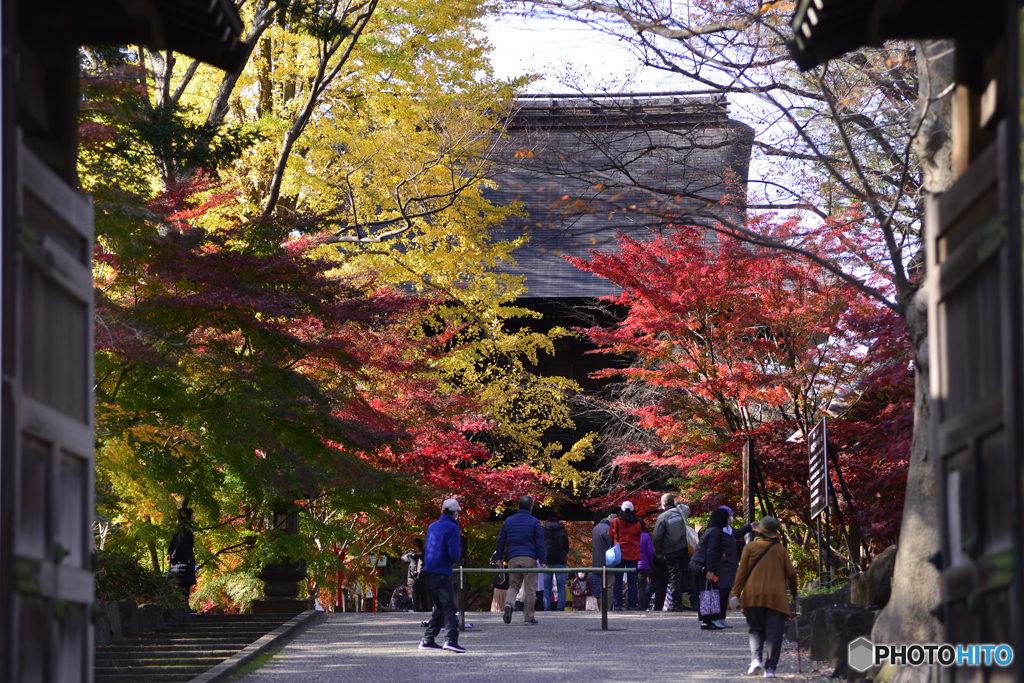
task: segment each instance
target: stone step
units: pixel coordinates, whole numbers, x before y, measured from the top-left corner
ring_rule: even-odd
[[[187,673],[149,672],[151,673],[96,673],[94,676],[94,683],[186,683],[194,678],[195,675]]]
[[[202,657],[227,658],[239,651],[233,648],[212,650],[204,649],[174,648],[146,648],[144,649],[127,649],[112,651],[96,649],[95,657],[97,661],[104,660],[113,661],[122,659],[164,657]]]
[[[95,663],[96,668],[125,667],[189,666],[213,667],[228,657],[203,657],[168,655],[163,657],[127,658],[104,659],[96,658]]]
[[[227,628],[223,629],[209,630],[198,628],[193,629],[169,630],[141,634],[134,639],[139,641],[168,639],[166,640],[174,640],[184,637],[247,637],[252,636],[259,637],[275,628],[259,629],[248,628],[240,629],[233,629]]]
[[[296,615],[204,615],[192,617],[192,622],[185,624],[170,624],[161,631],[146,633],[95,650],[94,683],[184,683],[224,661],[292,619]]]

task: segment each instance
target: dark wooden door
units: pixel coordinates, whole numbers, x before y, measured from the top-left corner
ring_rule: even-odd
[[[9,528],[15,579],[11,608],[8,658],[1,678],[19,683],[60,683],[92,680],[92,632],[93,576],[91,571],[93,502],[93,320],[91,259],[92,249],[92,199],[75,191],[20,141],[16,167],[16,213],[21,242],[14,263],[16,338],[6,340],[14,345],[16,373],[4,380],[13,383],[13,463]]]
[[[927,238],[931,278],[929,333],[932,412],[932,454],[936,457],[937,497],[943,533],[941,614],[947,643],[1005,643],[1016,646],[1017,590],[1015,579],[1020,550],[1016,537],[1019,466],[1012,447],[1015,376],[1013,314],[1014,267],[1008,245],[1008,203],[1016,189],[1006,152],[1010,143],[1003,124],[996,141],[981,153],[951,188],[927,207]],[[1016,660],[1011,667],[956,668],[943,671],[946,681],[1018,681],[1020,665]]]

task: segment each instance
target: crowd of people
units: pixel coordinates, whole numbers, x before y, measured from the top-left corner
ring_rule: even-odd
[[[544,568],[567,569],[570,550],[568,531],[554,515],[543,524],[533,515],[534,500],[526,494],[518,500],[518,510],[503,523],[490,564],[508,571],[495,574],[492,610],[501,612],[507,625],[521,604],[524,625],[537,625],[536,610],[563,611],[570,596],[572,610],[598,609],[599,600],[611,600],[610,610],[696,611],[702,628],[711,631],[733,628],[726,618],[727,609],[742,609],[747,621],[751,659],[747,673],[774,677],[780,656],[785,621],[793,616],[786,588],[796,597],[797,574],[781,542],[779,522],[770,516],[735,529],[732,509],[724,505],[712,511],[702,535],[689,524],[690,509],[669,492],[661,497],[661,511],[650,534],[631,501],[622,502],[618,510],[595,523],[592,533],[592,567],[623,567],[633,572],[575,572],[568,585],[566,572],[536,572]],[[462,558],[458,517],[461,508],[454,498],[443,503],[441,518],[429,526],[425,546],[402,557],[409,563],[408,587],[414,603],[419,581],[424,600],[430,600],[432,614],[418,648],[466,652],[458,643],[459,628],[452,584],[452,567]],[[435,641],[444,626],[445,644]],[[752,532],[754,540],[748,544],[743,539]]]

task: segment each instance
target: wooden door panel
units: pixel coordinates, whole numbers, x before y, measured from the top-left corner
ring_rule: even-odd
[[[20,147],[19,203],[20,256],[17,262],[17,322],[16,365],[19,369],[14,414],[18,438],[14,461],[16,526],[13,542],[17,578],[13,629],[16,661],[9,663],[18,683],[75,683],[92,681],[92,631],[90,619],[94,593],[91,567],[93,500],[93,352],[91,252],[92,238],[91,200],[72,189],[26,148]]]

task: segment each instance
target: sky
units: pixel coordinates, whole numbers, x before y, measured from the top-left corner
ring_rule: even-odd
[[[635,92],[671,91],[680,89],[680,82],[655,69],[639,67],[638,59],[628,48],[614,39],[582,24],[571,21],[546,18],[526,18],[510,15],[487,21],[489,38],[493,46],[492,61],[497,76],[505,78],[517,77],[533,71],[544,76],[526,91],[535,94],[560,94],[578,91],[593,92],[628,90]]]

